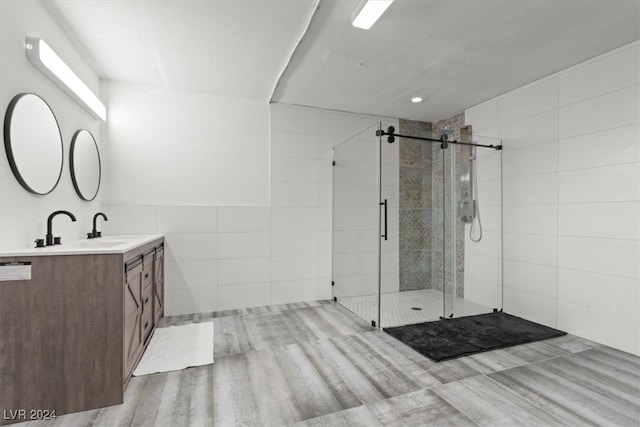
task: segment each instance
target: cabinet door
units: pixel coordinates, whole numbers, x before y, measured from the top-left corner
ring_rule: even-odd
[[[142,305],[142,301],[143,267],[141,263],[126,272],[126,279],[124,293],[124,379],[126,381],[136,364],[143,349],[143,332],[141,327]]]
[[[164,314],[164,250],[161,246],[156,252],[155,259],[154,286],[154,322],[156,326]]]

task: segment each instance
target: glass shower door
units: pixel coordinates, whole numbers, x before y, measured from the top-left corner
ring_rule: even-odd
[[[502,287],[501,214],[502,199],[501,190],[501,160],[502,152],[489,148],[450,144],[446,150],[442,150],[443,178],[443,235],[442,250],[444,254],[443,267],[443,318],[460,317],[486,313],[502,308]],[[470,131],[467,135],[462,128],[461,141],[492,145],[500,145],[500,139],[475,137],[472,142]]]
[[[375,134],[380,127],[378,122],[334,147],[333,168],[333,197],[332,280],[334,300],[348,309],[373,326],[380,325],[380,221],[381,217],[380,200],[380,140]]]

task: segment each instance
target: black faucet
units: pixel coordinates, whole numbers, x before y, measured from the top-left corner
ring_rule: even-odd
[[[71,213],[67,211],[63,210],[58,210],[49,215],[47,223],[46,246],[50,246],[56,244],[61,244],[61,237],[54,237],[52,233],[52,221],[55,216],[59,214],[64,214],[70,217],[73,222],[76,222],[76,217]]]
[[[101,233],[97,229],[97,219],[100,215],[105,221],[109,221],[107,217],[104,213],[100,212],[99,212],[94,215],[93,220],[93,230],[89,233],[87,233],[87,237],[88,239],[101,237]]]

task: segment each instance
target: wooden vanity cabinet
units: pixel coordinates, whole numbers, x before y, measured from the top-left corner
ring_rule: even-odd
[[[25,410],[28,415],[31,410],[54,411],[58,415],[114,405],[122,403],[126,385],[143,353],[163,312],[164,262],[163,240],[161,237],[124,253],[0,257],[0,262],[29,264],[30,278],[0,281],[0,410],[9,411]],[[24,420],[0,418],[0,426]]]
[[[142,286],[143,270],[142,259],[137,260],[133,260],[125,264],[124,303],[124,358],[123,383],[128,380],[142,353],[143,349],[143,336],[141,328],[142,314]]]
[[[156,251],[155,256],[154,284],[153,293],[153,305],[154,321],[156,326],[164,314],[164,247],[162,246]]]
[[[146,348],[157,324],[163,315],[164,299],[163,289],[164,259],[164,249],[163,244],[140,247],[135,252],[125,254],[125,260],[124,305],[125,309],[124,318],[124,359],[123,380],[125,387]],[[155,309],[156,305],[159,309]]]

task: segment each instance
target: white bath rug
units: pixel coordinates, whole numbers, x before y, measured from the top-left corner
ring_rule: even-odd
[[[133,374],[135,377],[155,373],[179,370],[191,367],[213,364],[213,343],[214,327],[212,322],[205,322],[160,328],[156,329],[149,345]]]

